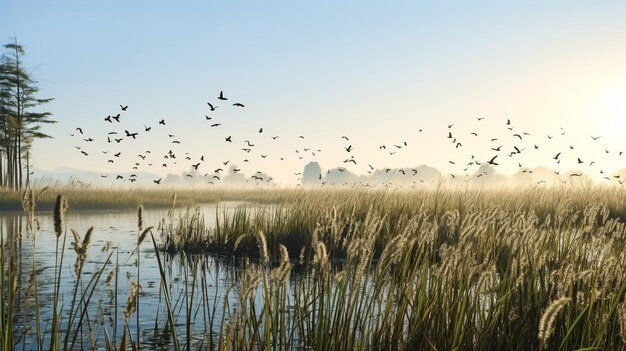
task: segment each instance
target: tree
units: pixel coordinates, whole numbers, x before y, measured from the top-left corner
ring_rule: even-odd
[[[37,83],[25,70],[22,58],[26,53],[23,48],[14,37],[11,42],[4,45],[6,52],[0,60],[0,187],[6,187],[18,190],[24,186],[23,161],[26,165],[26,186],[29,181],[31,147],[35,139],[52,137],[41,131],[42,124],[55,123],[50,112],[37,112],[36,108],[53,100],[49,98],[44,99],[36,97],[39,91]]]

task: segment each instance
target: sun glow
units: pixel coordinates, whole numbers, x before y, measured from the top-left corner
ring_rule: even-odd
[[[602,126],[603,131],[607,136],[609,138],[619,143],[624,143],[626,132],[626,84],[622,84],[612,89],[598,100],[596,112],[594,113],[597,126]]]

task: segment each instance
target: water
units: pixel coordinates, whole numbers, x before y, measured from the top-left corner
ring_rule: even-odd
[[[68,229],[61,269],[60,301],[59,308],[63,308],[60,337],[64,337],[76,283],[75,263],[76,254],[71,244],[73,240],[70,228],[76,230],[83,239],[89,227],[94,227],[93,234],[86,261],[82,269],[79,291],[89,291],[90,280],[104,267],[83,316],[76,315],[74,324],[86,326],[77,335],[74,348],[90,348],[90,342],[103,346],[105,335],[119,343],[124,325],[124,314],[132,283],[138,280],[137,257],[140,261],[139,280],[141,287],[139,295],[139,326],[143,348],[157,349],[168,348],[168,341],[163,339],[162,333],[167,317],[166,305],[162,299],[161,282],[155,251],[149,235],[141,245],[139,255],[135,252],[138,233],[136,212],[122,211],[71,211],[66,215],[65,224]],[[39,229],[32,233],[28,230],[26,217],[21,214],[0,214],[0,233],[4,241],[5,259],[10,255],[15,255],[16,268],[19,273],[17,285],[19,290],[14,319],[15,335],[19,337],[15,349],[36,349],[36,314],[32,297],[34,291],[31,277],[34,271],[36,278],[41,318],[41,328],[46,331],[43,343],[49,345],[52,319],[57,244],[61,253],[62,240],[58,242],[55,236],[52,213],[36,213],[35,219],[39,222]],[[223,313],[224,295],[228,297],[228,305],[237,307],[235,279],[238,269],[232,265],[228,259],[219,256],[185,257],[181,256],[171,257],[161,254],[166,274],[173,312],[180,327],[186,324],[186,309],[192,306],[191,335],[194,345],[205,344],[216,337],[209,334],[219,329]],[[167,209],[144,210],[144,226],[158,226],[160,220],[167,217]],[[202,282],[196,282],[195,301],[190,301],[184,297],[190,295],[192,271],[195,265],[202,266],[202,278],[207,289],[198,289]],[[199,206],[208,226],[215,224],[217,212],[215,203]],[[219,213],[231,213],[244,203],[239,202],[221,202],[219,206]],[[137,321],[135,312],[127,322],[135,341]],[[119,268],[118,276],[106,284],[107,277],[115,270],[116,263]],[[186,333],[186,328],[177,328],[178,333]],[[179,340],[184,341],[187,335],[178,335]],[[155,228],[155,237],[158,242],[159,234]],[[110,246],[109,251],[103,251],[104,246]],[[75,306],[72,311],[80,311],[79,306]],[[87,325],[93,325],[90,333]]]

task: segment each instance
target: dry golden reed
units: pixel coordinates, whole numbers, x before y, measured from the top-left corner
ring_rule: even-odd
[[[138,208],[138,228],[141,232],[142,228],[143,230],[144,222],[143,214],[144,210],[143,205],[140,205]]]
[[[553,301],[547,308],[542,315],[540,319],[538,337],[544,347],[554,331],[554,325],[556,318],[563,307],[567,305],[572,299],[567,297],[563,297]]]

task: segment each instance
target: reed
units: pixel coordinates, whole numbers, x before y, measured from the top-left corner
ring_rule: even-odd
[[[123,330],[110,336],[103,321],[104,336],[90,332],[94,323],[88,306],[115,249],[88,280],[79,278],[94,231],[88,230],[83,238],[73,229],[75,261],[70,275],[76,279],[69,302],[58,295],[63,269],[65,201],[57,197],[58,209],[53,215],[58,257],[56,267],[52,322],[38,321],[37,339],[41,349],[77,348],[84,335],[91,348],[140,348],[139,328],[131,330],[132,317],[148,311],[141,302],[140,247],[150,233],[159,271],[161,303],[153,332],[161,347],[193,349],[200,348],[231,350],[263,349],[404,350],[431,349],[486,350],[502,349],[515,350],[625,349],[626,249],[626,193],[593,188],[562,191],[534,189],[523,191],[446,190],[413,192],[311,191],[266,193],[261,205],[242,206],[233,212],[220,212],[216,225],[206,224],[200,211],[191,207],[181,212],[174,208],[154,232],[142,222],[142,210],[138,210],[137,248],[130,254],[137,257],[136,281],[132,281],[123,315]],[[1,296],[0,309],[3,348],[11,348],[16,341],[12,316],[17,301],[27,299],[16,284],[16,262],[10,255],[17,236],[0,241]],[[232,258],[232,275],[218,278],[208,265],[207,251]],[[172,288],[171,264],[183,266],[182,288]],[[24,211],[37,210],[29,204],[41,201],[28,193],[24,197]],[[117,265],[105,280],[117,281]],[[39,295],[35,280],[28,299]],[[69,309],[62,314],[56,304]],[[177,192],[177,203],[184,196]],[[113,293],[117,297],[117,282]]]

